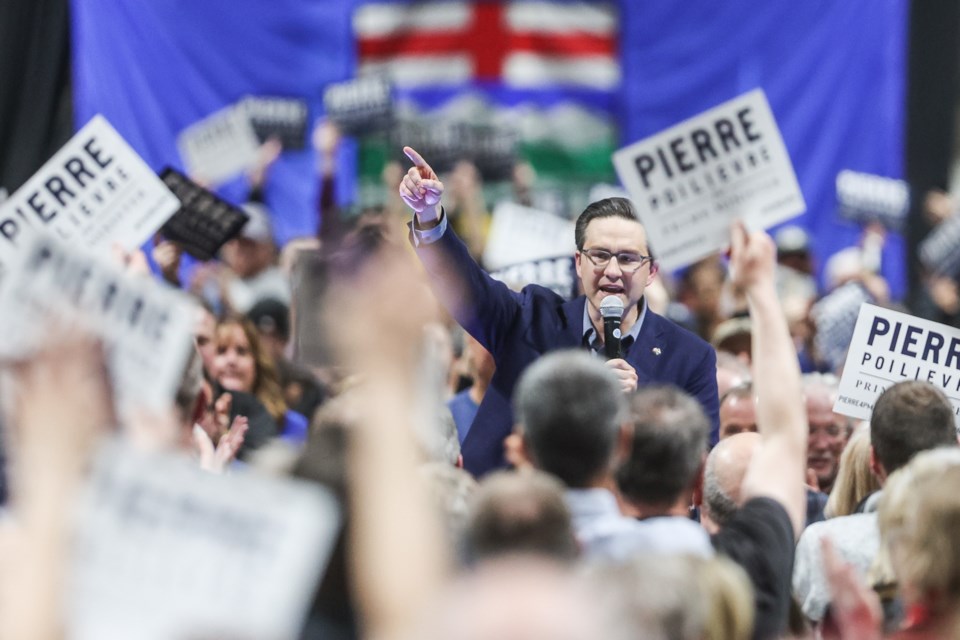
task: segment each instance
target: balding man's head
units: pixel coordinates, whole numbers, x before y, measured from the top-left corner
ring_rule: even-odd
[[[741,488],[743,480],[755,451],[760,446],[761,436],[756,433],[741,433],[722,440],[710,453],[707,460],[704,477],[703,500],[703,513],[705,526],[709,529],[722,527],[727,523],[741,503]]]

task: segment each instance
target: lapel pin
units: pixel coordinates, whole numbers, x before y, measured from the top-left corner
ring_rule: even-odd
[[[653,347],[652,351],[654,355],[659,356],[661,355],[661,349],[658,347]]]

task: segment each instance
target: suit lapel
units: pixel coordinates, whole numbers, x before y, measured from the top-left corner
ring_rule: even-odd
[[[586,300],[584,296],[580,296],[562,304],[559,311],[561,311],[559,320],[560,324],[558,328],[559,334],[558,346],[562,348],[574,348],[582,346],[583,326],[583,317],[584,307]]]
[[[663,342],[663,319],[648,309],[646,316],[637,339],[626,354],[626,359],[637,372],[639,385],[643,385],[653,381],[662,379],[660,373],[668,347]]]

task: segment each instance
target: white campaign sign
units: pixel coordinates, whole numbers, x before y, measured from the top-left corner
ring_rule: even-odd
[[[870,419],[876,398],[890,385],[905,380],[918,380],[931,383],[941,389],[954,406],[955,415],[960,415],[960,330],[906,314],[868,304],[862,304],[840,382],[838,399],[834,407],[835,412],[861,419]]]
[[[68,594],[68,623],[75,640],[202,638],[233,638],[239,640],[283,640],[296,638],[308,611],[319,576],[328,562],[340,525],[339,508],[330,493],[318,485],[238,471],[223,477],[200,471],[192,460],[169,456],[146,455],[112,443],[101,452],[79,509]]]
[[[487,269],[494,270],[525,262],[573,254],[575,250],[574,231],[574,223],[551,213],[508,202],[502,202],[495,208],[483,256],[483,262]]]
[[[630,194],[647,231],[652,250],[663,267],[669,270],[681,268],[728,245],[730,224],[739,217],[753,230],[767,228],[803,212],[806,207],[788,153],[763,91],[757,89],[732,100],[616,152],[612,158],[619,177]]]
[[[34,229],[54,234],[61,239],[91,249],[108,249],[115,243],[129,251],[138,248],[179,209],[179,201],[102,115],[97,115],[88,123],[19,189],[0,205],[0,262],[8,262]]]
[[[23,244],[0,283],[0,357],[15,358],[24,357],[47,343],[56,332],[75,327],[97,336],[104,341],[118,408],[122,417],[134,408],[163,409],[171,405],[191,351],[196,309],[188,297],[147,277],[134,277],[121,272],[116,266],[99,257],[58,241],[46,234],[34,233]]]
[[[191,178],[218,184],[234,177],[256,164],[259,145],[254,129],[244,107],[234,105],[225,108],[184,129],[177,137],[177,145],[186,167],[187,172]]]

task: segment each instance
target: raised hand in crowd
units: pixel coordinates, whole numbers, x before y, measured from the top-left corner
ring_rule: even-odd
[[[150,270],[145,255],[142,250],[137,249],[132,251],[127,251],[115,243],[112,247],[112,255],[115,263],[119,265],[121,269],[131,275],[140,276],[150,276]]]
[[[152,248],[151,255],[154,261],[160,269],[160,273],[163,279],[170,284],[178,288],[181,284],[179,274],[183,250],[178,244],[168,240],[162,240]]]
[[[852,566],[842,560],[836,551],[830,538],[826,536],[821,539],[821,547],[826,576],[831,594],[831,601],[828,619],[829,623],[822,628],[821,632],[824,640],[835,638],[839,640],[879,640],[882,636],[883,613],[877,593],[867,586]]]
[[[247,418],[243,416],[236,416],[232,422],[229,429],[220,437],[215,445],[206,431],[197,424],[193,431],[195,448],[199,454],[200,466],[204,470],[219,474],[224,472],[227,467],[235,458],[243,444],[246,433],[249,427]]]
[[[313,146],[318,155],[318,168],[321,176],[333,176],[336,171],[336,156],[341,138],[340,130],[335,123],[328,119],[322,119],[315,124],[311,138]]]
[[[254,166],[248,172],[248,178],[250,183],[251,189],[256,190],[262,189],[266,181],[267,175],[270,169],[282,153],[283,148],[281,142],[276,138],[271,137],[264,142],[259,148]]]
[[[95,447],[107,429],[116,424],[111,390],[101,347],[91,340],[73,337],[54,344],[12,367],[13,405],[12,427],[10,431],[12,504],[11,513],[16,524],[5,532],[0,580],[0,637],[39,640],[59,640],[64,637],[63,589],[67,576],[70,522],[75,495],[81,485]]]
[[[359,417],[352,436],[348,464],[354,581],[369,638],[408,638],[442,587],[450,552],[444,548],[443,533],[417,475],[418,452],[414,436],[413,414],[423,333],[436,308],[407,253],[387,243],[361,266],[355,277],[339,283],[331,293],[329,326],[342,363],[357,374],[360,382],[351,392],[356,402],[352,410]]]
[[[796,535],[802,530],[805,519],[806,501],[804,490],[808,431],[798,361],[785,316],[778,300],[775,283],[776,248],[770,236],[764,232],[749,233],[741,221],[733,225],[730,263],[732,282],[746,294],[753,326],[753,375],[757,404],[757,423],[762,445],[752,459],[743,482],[743,495],[747,497],[769,497],[781,504],[789,515]]]

